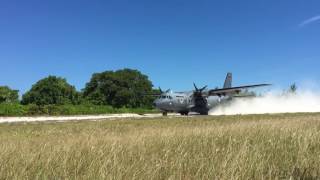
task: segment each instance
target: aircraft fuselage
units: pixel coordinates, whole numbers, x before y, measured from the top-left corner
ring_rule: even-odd
[[[199,98],[192,96],[193,92],[185,92],[177,93],[170,92],[163,94],[158,98],[153,103],[155,107],[163,112],[175,112],[187,115],[190,112],[196,112],[202,114],[208,114],[209,110],[222,103],[230,99],[229,97],[219,97],[215,96],[203,97],[199,97]]]

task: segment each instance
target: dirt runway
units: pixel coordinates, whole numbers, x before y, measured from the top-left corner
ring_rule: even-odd
[[[0,123],[4,123],[25,122],[31,122],[52,121],[57,121],[61,122],[66,121],[70,121],[91,120],[111,120],[124,119],[128,119],[133,118],[131,119],[150,118],[155,118],[162,117],[162,114],[133,114],[127,113],[129,114],[115,114],[95,115],[87,115],[67,116],[50,116],[22,117],[0,117]],[[170,114],[167,116],[171,117],[180,116],[177,114]]]

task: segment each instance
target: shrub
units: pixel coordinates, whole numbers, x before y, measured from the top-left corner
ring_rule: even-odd
[[[19,97],[18,94],[19,91],[17,90],[13,90],[7,86],[0,86],[0,103],[17,103],[19,101],[18,98]]]
[[[49,76],[49,77],[42,79],[32,86],[31,90],[24,94],[22,98],[22,104],[35,104],[39,106],[55,104],[63,105],[64,104],[77,104],[79,101],[80,96],[78,92],[76,91],[75,87],[67,83],[66,79],[54,76]]]
[[[21,116],[25,115],[28,110],[27,109],[25,106],[15,103],[3,103],[1,104],[0,105],[0,116]]]

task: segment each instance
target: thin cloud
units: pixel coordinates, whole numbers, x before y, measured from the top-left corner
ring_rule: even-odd
[[[306,20],[299,24],[300,27],[303,27],[310,24],[320,20],[320,15],[316,15],[318,16],[315,16]]]

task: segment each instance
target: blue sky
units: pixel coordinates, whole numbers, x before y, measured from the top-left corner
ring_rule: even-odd
[[[0,5],[0,85],[8,85],[25,93],[37,80],[50,75],[55,75],[64,77],[80,91],[90,79],[91,73],[126,68],[135,68],[148,75],[155,85],[176,90],[191,90],[193,82],[211,87],[221,86],[227,72],[233,72],[235,85],[271,82],[279,87],[285,87],[294,82],[302,82],[307,81],[320,82],[320,0],[209,0],[205,1],[171,0],[111,0],[104,0],[98,1],[90,0],[54,0],[50,1],[40,0],[1,0]]]

